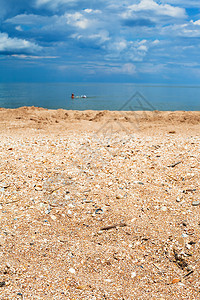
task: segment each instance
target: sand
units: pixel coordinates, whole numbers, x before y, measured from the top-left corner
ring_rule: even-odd
[[[0,109],[0,128],[1,132],[0,149],[1,160],[0,169],[0,216],[1,220],[0,241],[0,299],[121,299],[200,299],[200,263],[199,259],[200,243],[200,204],[199,181],[200,143],[200,112],[129,112],[49,110],[32,107],[24,107],[14,110]]]

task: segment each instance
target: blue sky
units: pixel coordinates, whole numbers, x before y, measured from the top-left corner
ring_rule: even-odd
[[[0,0],[0,82],[52,82],[56,81],[69,82],[91,82],[95,81],[112,82],[161,83],[188,84],[200,84],[200,0],[163,0],[159,1],[147,0],[97,0]]]

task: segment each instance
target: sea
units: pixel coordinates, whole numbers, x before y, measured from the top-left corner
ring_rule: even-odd
[[[51,109],[84,110],[114,110],[118,111],[123,110],[129,111],[132,110],[150,110],[173,111],[181,110],[182,111],[200,111],[200,86],[188,86],[182,85],[178,86],[172,85],[157,85],[124,83],[0,83],[0,107],[7,108],[16,108],[24,106],[30,106],[41,107]],[[71,94],[74,93],[75,98],[71,100]],[[87,98],[81,98],[84,94]]]

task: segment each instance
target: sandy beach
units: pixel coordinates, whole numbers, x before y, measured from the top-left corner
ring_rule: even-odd
[[[0,170],[0,215],[1,221],[0,244],[0,299],[42,299],[135,300],[200,299],[200,189],[199,169],[200,155],[200,112],[162,112],[158,111],[146,112],[76,111],[53,110],[31,107],[24,107],[17,109],[0,109],[0,153],[1,157]]]

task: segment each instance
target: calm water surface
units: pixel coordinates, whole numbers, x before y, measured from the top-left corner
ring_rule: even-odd
[[[149,85],[122,84],[100,83],[13,83],[0,83],[0,107],[9,108],[15,108],[23,106],[34,106],[52,109],[57,109],[59,108],[77,110],[122,110],[140,110],[144,109],[149,110],[183,110],[200,111],[200,86],[171,86]],[[74,96],[87,95],[86,99],[77,98],[73,100],[71,98],[71,93],[76,94]]]

